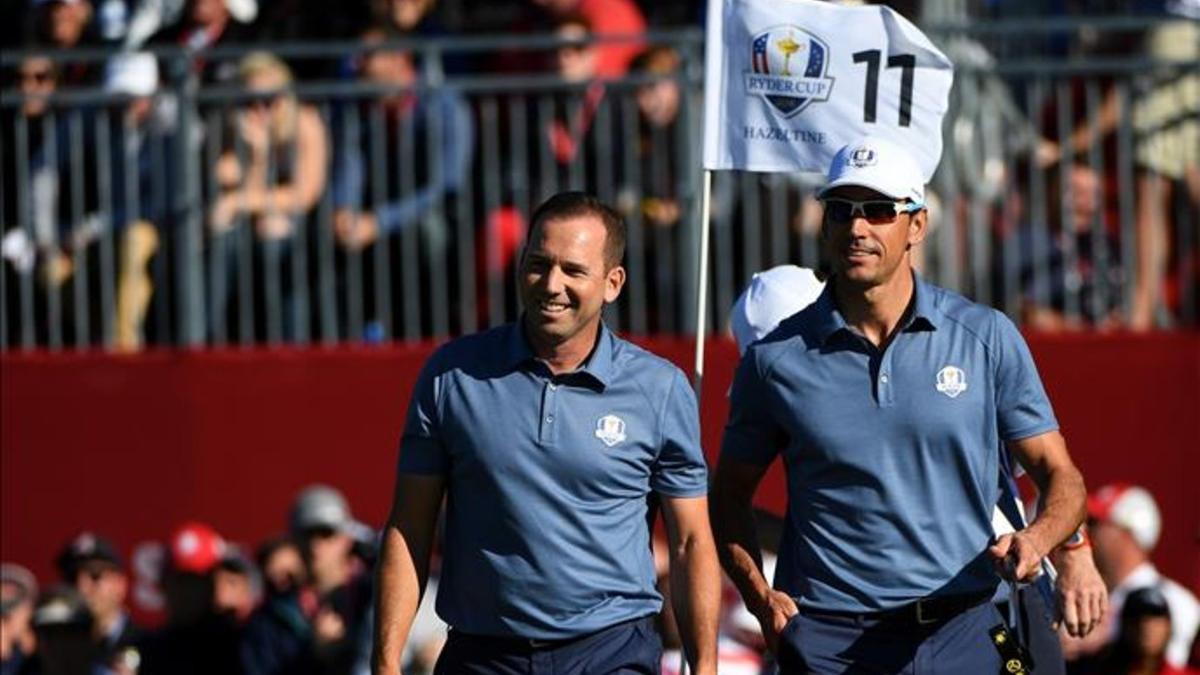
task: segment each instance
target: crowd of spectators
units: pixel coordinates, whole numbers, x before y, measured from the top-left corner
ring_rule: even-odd
[[[585,189],[616,205],[636,226],[629,266],[646,333],[684,331],[683,259],[692,249],[681,225],[698,215],[696,138],[698,50],[648,40],[646,30],[701,25],[703,8],[695,3],[624,0],[532,0],[485,4],[445,0],[360,0],[339,4],[336,13],[311,0],[8,0],[5,43],[25,50],[5,75],[20,101],[2,108],[5,343],[108,344],[121,350],[177,342],[181,297],[180,284],[203,284],[204,340],[279,343],[312,339],[320,312],[327,340],[440,336],[513,315],[512,265],[530,206],[561,188]],[[960,82],[950,120],[943,180],[934,180],[934,230],[957,228],[959,244],[930,257],[928,265],[980,270],[958,285],[981,300],[1004,306],[1038,329],[1147,328],[1195,323],[1200,312],[1200,150],[1196,73],[1179,69],[1061,81],[1067,92],[1037,99],[986,72],[997,61],[981,44],[948,37],[946,49],[957,62],[985,70]],[[733,285],[769,264],[792,261],[815,265],[818,212],[804,177],[720,178],[714,189],[714,220],[727,228],[716,253],[731,258]],[[1184,17],[1060,55],[1072,59],[1117,55],[1176,63],[1197,59],[1196,1],[1183,0],[1156,7],[1159,15]],[[475,51],[454,49],[452,37],[472,33],[550,35],[561,42]],[[551,76],[556,86],[483,91],[439,86],[458,77]],[[741,222],[773,219],[782,208],[785,232],[746,236]],[[105,92],[91,103],[55,103],[52,94],[81,89]],[[191,263],[195,248],[204,272],[192,278],[176,271]],[[273,48],[295,40],[319,45],[314,52]],[[90,47],[109,50],[75,59],[62,50]],[[922,16],[918,3],[893,3],[915,20]],[[1132,151],[1119,147],[1122,129],[1133,130]],[[434,51],[419,45],[425,38],[451,40]]]
[[[137,567],[139,596],[132,594],[134,572],[110,541],[90,531],[69,540],[55,562],[61,579],[43,589],[24,566],[3,565],[3,629],[0,633],[0,670],[4,675],[151,674],[226,673],[233,675],[364,673],[368,668],[371,592],[370,572],[375,552],[374,532],[354,518],[343,495],[328,486],[314,485],[299,493],[292,507],[285,534],[262,541],[253,555],[222,537],[211,525],[186,521],[174,530],[163,545],[151,545],[140,554],[152,562]],[[136,623],[149,619],[153,628]]]
[[[359,674],[369,672],[376,532],[355,518],[344,495],[329,486],[313,485],[296,494],[283,534],[264,539],[252,553],[222,537],[210,524],[183,522],[160,544],[141,544],[136,554],[138,565],[130,565],[109,539],[85,530],[68,541],[55,561],[58,579],[39,581],[26,567],[6,562],[0,570],[0,675],[135,675],[221,673],[230,675]],[[1176,675],[1200,665],[1200,606],[1190,591],[1160,573],[1149,560],[1160,534],[1161,518],[1152,495],[1137,485],[1108,485],[1093,493],[1087,506],[1094,558],[1110,591],[1112,604],[1105,623],[1084,640],[1060,634],[1071,675]],[[731,585],[722,592],[720,672],[751,675],[771,672],[760,628]],[[433,611],[438,586],[436,553],[434,571],[405,646],[404,673],[431,673],[449,628]],[[664,643],[663,673],[678,673],[680,643],[668,600],[656,623]],[[758,512],[766,572],[770,579],[782,526],[780,518]],[[665,541],[654,539],[660,593],[669,598]]]

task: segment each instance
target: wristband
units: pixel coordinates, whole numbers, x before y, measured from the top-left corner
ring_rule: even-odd
[[[1087,546],[1090,546],[1090,539],[1087,534],[1086,526],[1082,525],[1060,546],[1064,550],[1073,550]]]

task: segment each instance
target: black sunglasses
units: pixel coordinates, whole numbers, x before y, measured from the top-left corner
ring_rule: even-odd
[[[326,539],[332,537],[338,532],[335,528],[327,526],[317,526],[315,527],[306,528],[302,533],[305,539]]]

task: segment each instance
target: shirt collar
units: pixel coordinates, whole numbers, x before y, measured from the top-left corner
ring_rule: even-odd
[[[849,329],[837,308],[833,292],[833,283],[827,283],[819,296],[813,303],[813,309],[815,316],[813,327],[821,344],[825,344],[834,334]]]
[[[837,307],[833,288],[835,283],[828,283],[814,304],[815,319],[814,328],[821,344],[826,344],[832,336],[842,331],[851,331]],[[915,301],[912,311],[901,331],[928,330],[935,330],[939,314],[934,301],[934,289],[913,271]]]
[[[523,327],[524,319],[522,315],[517,321],[508,325],[507,332],[504,342],[504,363],[509,368],[514,368],[535,358],[525,336]]]
[[[603,387],[607,386],[611,378],[614,368],[613,354],[615,337],[602,321],[599,328],[596,344],[591,353],[577,371],[564,375],[571,376],[584,375],[589,376]],[[524,320],[523,316],[510,325],[505,342],[505,362],[508,367],[513,368],[537,359],[524,332]]]
[[[914,291],[916,298],[913,312],[904,330],[935,330],[940,316],[935,301],[935,289],[914,271]]]

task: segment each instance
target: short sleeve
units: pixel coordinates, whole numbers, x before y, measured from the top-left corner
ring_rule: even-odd
[[[447,375],[440,366],[440,351],[427,360],[413,388],[400,445],[400,450],[397,471],[401,473],[431,475],[443,475],[449,473],[449,457],[441,436],[439,407],[440,393]]]
[[[996,312],[993,350],[995,355],[996,408],[999,434],[1003,441],[1008,442],[1020,440],[1058,429],[1058,424],[1027,344],[1013,323],[1003,314]]]
[[[742,462],[762,466],[770,464],[780,451],[779,432],[766,404],[765,383],[759,372],[757,361],[759,351],[753,345],[742,359],[736,371],[733,384],[729,394],[730,410],[721,447],[721,455]]]
[[[673,374],[672,381],[660,418],[661,438],[658,457],[651,478],[651,487],[654,491],[669,497],[694,497],[706,495],[708,488],[708,472],[700,441],[700,431],[697,400],[681,371],[672,367]]]

